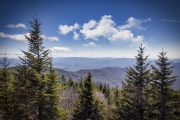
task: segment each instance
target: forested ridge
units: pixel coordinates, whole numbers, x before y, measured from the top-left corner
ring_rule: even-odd
[[[120,90],[118,87],[112,88],[107,84],[95,84],[92,80],[92,76],[90,71],[85,78],[81,78],[77,83],[71,79],[66,80],[64,76],[58,76],[58,75],[53,67],[52,60],[53,59],[50,54],[51,51],[43,46],[43,39],[41,36],[41,23],[36,14],[32,21],[29,21],[31,28],[28,36],[25,36],[28,42],[28,47],[27,51],[22,51],[25,57],[19,57],[21,62],[16,64],[17,65],[10,70],[8,65],[6,53],[1,64],[0,73],[0,119],[5,120],[180,120],[180,90],[176,91],[172,90],[172,86],[176,80],[177,76],[172,75],[173,70],[172,62],[168,60],[167,53],[162,50],[158,56],[158,60],[155,62],[156,66],[152,66],[151,62],[147,62],[148,56],[145,56],[144,52],[145,48],[141,44],[137,51],[136,62],[133,66],[126,68],[126,77]]]

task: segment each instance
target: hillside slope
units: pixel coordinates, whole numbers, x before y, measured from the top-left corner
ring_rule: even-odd
[[[92,80],[96,83],[107,83],[112,87],[116,87],[118,85],[120,88],[121,86],[121,79],[122,81],[125,77],[125,68],[113,67],[104,67],[106,68],[94,69],[83,69],[76,71],[67,71],[60,69],[56,69],[57,73],[61,76],[64,75],[67,80],[71,78],[75,81],[79,81],[80,80],[86,76],[87,76],[88,72],[91,72],[92,76]]]
[[[86,76],[87,76],[88,72],[91,72],[92,76],[92,80],[96,83],[106,83],[110,85],[112,87],[116,87],[118,85],[120,89],[121,87],[121,81],[124,80],[124,79],[126,75],[125,68],[113,67],[104,67],[106,68],[92,69],[83,69],[76,71],[67,71],[60,69],[56,69],[57,72],[60,76],[64,75],[67,80],[71,78],[75,81],[79,81]],[[177,75],[179,75],[180,75],[180,64],[178,63],[171,64],[176,66],[173,70],[173,75],[176,75],[178,76],[178,77],[176,81],[173,85],[173,89],[177,90],[180,89],[180,76]]]

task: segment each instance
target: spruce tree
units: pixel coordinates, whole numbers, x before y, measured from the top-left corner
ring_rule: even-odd
[[[119,111],[118,113],[121,119],[132,119],[136,118],[138,120],[142,120],[144,119],[146,104],[147,106],[147,100],[145,99],[146,97],[144,93],[145,90],[150,81],[149,75],[150,71],[150,70],[146,68],[148,67],[149,63],[145,63],[146,59],[147,61],[148,56],[145,56],[144,58],[144,49],[146,48],[141,45],[139,48],[138,53],[138,54],[136,57],[136,64],[132,67],[127,68],[126,73],[127,74],[125,80],[125,82],[122,82],[123,86],[121,91],[122,96],[119,105],[120,103],[120,106],[117,111]]]
[[[153,73],[153,84],[156,86],[157,90],[156,95],[156,99],[155,99],[157,104],[156,105],[160,115],[160,119],[162,120],[166,120],[168,117],[172,117],[169,115],[174,107],[172,103],[174,99],[173,96],[172,84],[174,83],[177,77],[178,76],[173,76],[172,74],[174,66],[171,66],[171,63],[173,62],[169,62],[167,57],[166,56],[166,52],[162,51],[158,56],[158,60],[155,62],[156,66],[156,67],[152,65]]]
[[[63,86],[66,86],[67,84],[67,82],[64,75],[62,75],[61,78],[61,82]]]
[[[7,61],[6,52],[5,54],[5,58],[4,56],[3,60],[1,64],[0,75],[0,113],[1,119],[5,120],[12,119],[13,119],[13,111],[14,113],[13,107],[14,109],[13,104],[13,84],[12,84],[14,79],[12,75],[12,72],[9,68],[8,70],[10,62],[9,64]]]
[[[75,105],[73,117],[73,120],[97,120],[102,119],[102,120],[104,119],[103,110],[103,103],[99,101],[99,100],[95,98],[94,94],[94,90],[92,80],[91,78],[92,76],[89,72],[87,77],[86,77],[84,81],[83,88],[82,87],[79,91],[79,103],[78,101]]]
[[[67,82],[67,86],[70,87],[76,86],[75,85],[75,84],[73,80],[72,79],[71,77]]]
[[[23,51],[25,58],[19,57],[21,61],[21,64],[17,65],[17,68],[15,73],[17,80],[14,84],[21,86],[18,88],[17,86],[16,91],[17,91],[16,100],[20,100],[21,95],[23,97],[23,101],[18,103],[20,103],[21,104],[17,104],[17,114],[22,113],[21,115],[23,119],[37,119],[41,120],[52,119],[56,119],[66,117],[63,114],[62,110],[59,105],[60,96],[59,95],[60,86],[59,85],[59,79],[52,66],[52,61],[50,60],[49,53],[49,49],[45,50],[45,48],[43,45],[43,39],[41,36],[41,22],[39,22],[39,18],[37,16],[33,17],[33,21],[29,21],[30,24],[32,29],[30,30],[29,31],[29,35],[24,37],[27,39],[27,40],[29,44],[29,48],[27,52]],[[50,69],[47,69],[49,66],[50,64]],[[49,74],[47,73],[48,71],[49,70]]]
[[[61,106],[60,105],[60,91],[62,88],[62,86],[61,86],[59,77],[56,72],[54,68],[53,67],[52,63],[52,59],[51,57],[50,62],[49,73],[48,78],[49,76],[48,81],[48,86],[46,95],[49,96],[48,99],[48,107],[46,109],[47,113],[49,116],[49,117],[45,119],[52,120],[59,120],[57,119],[65,120],[67,116],[66,117],[66,112],[62,110]]]
[[[48,54],[49,56],[49,50],[45,50],[45,48],[43,45],[43,39],[41,36],[41,30],[40,25],[41,27],[41,22],[39,22],[39,19],[36,15],[34,18],[33,16],[33,21],[29,21],[30,24],[32,29],[30,30],[29,31],[29,36],[25,36],[26,39],[28,40],[29,46],[28,52],[22,51],[25,55],[27,62],[27,64],[31,70],[33,70],[34,77],[38,77],[34,79],[33,86],[36,93],[34,97],[35,98],[34,102],[38,108],[37,107],[38,119],[41,120],[46,118],[46,114],[42,111],[45,111],[46,105],[46,96],[44,95],[46,91],[47,79],[46,75],[43,74],[47,69],[49,63],[49,59]],[[24,61],[26,60],[21,59]]]
[[[13,84],[14,84],[14,89],[15,97],[14,95],[15,105],[15,119],[20,119],[33,120],[33,114],[32,112],[34,99],[33,98],[35,94],[32,85],[30,70],[27,65],[26,62],[26,58],[19,57],[19,58],[24,60],[25,61],[21,61],[21,64],[17,64],[14,71],[15,80]]]

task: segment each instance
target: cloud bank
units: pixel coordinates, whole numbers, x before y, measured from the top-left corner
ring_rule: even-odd
[[[86,23],[85,23],[81,26],[77,23],[76,22],[73,26],[63,25],[59,25],[59,32],[64,35],[69,34],[67,33],[73,32],[74,34],[74,39],[79,39],[80,34],[86,39],[99,40],[99,38],[105,38],[112,42],[121,41],[141,42],[143,42],[143,41],[145,37],[142,35],[134,35],[133,31],[132,33],[132,28],[140,30],[145,30],[147,29],[142,26],[143,23],[151,21],[151,18],[146,19],[142,20],[136,19],[138,18],[130,17],[128,18],[124,25],[116,25],[116,24],[113,20],[111,15],[103,15],[99,21],[97,21],[93,20],[93,19]],[[79,29],[79,33],[78,33],[74,30]],[[87,45],[89,44],[84,44]]]
[[[0,37],[3,38],[9,38],[13,40],[15,40],[20,42],[24,42],[24,43],[28,42],[26,38],[25,39],[25,35],[28,36],[29,36],[29,33],[23,34],[8,34],[1,32],[0,33]],[[59,41],[59,38],[52,36],[54,37],[48,37],[44,35],[40,36],[45,39],[47,39],[51,41]]]
[[[27,42],[26,38],[25,40],[25,35],[28,36],[29,34],[30,33],[22,34],[6,34],[2,32],[0,32],[0,37],[4,38],[8,38],[21,42]]]

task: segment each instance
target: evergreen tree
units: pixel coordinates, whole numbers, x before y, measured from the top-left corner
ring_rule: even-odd
[[[103,89],[103,91],[102,91],[106,98],[107,98],[109,106],[111,103],[112,105],[112,98],[111,91],[109,85],[109,83],[107,86],[105,82]]]
[[[103,87],[102,92],[104,95],[107,91],[107,87],[106,82]]]
[[[82,77],[79,83],[79,88],[83,89],[84,87],[84,81],[82,79]]]
[[[103,86],[100,82],[99,89],[101,92],[103,88]]]
[[[174,106],[173,106],[172,102],[174,98],[173,97],[173,91],[171,87],[171,86],[175,81],[177,77],[178,76],[172,76],[172,75],[173,70],[171,69],[175,67],[169,65],[173,62],[168,62],[168,58],[166,56],[166,52],[162,51],[158,56],[158,60],[155,63],[157,66],[158,67],[152,66],[153,72],[153,85],[154,83],[157,89],[156,99],[155,99],[157,103],[157,108],[160,114],[160,119],[162,120],[166,120],[171,112]]]
[[[73,87],[75,85],[73,80],[71,79],[73,78],[70,78],[67,83],[68,88],[69,87]]]
[[[64,120],[66,119],[66,112],[63,111],[60,105],[60,91],[62,88],[61,84],[60,83],[59,78],[55,70],[53,69],[52,60],[50,62],[50,70],[48,83],[47,94],[49,96],[48,99],[49,102],[48,103],[49,106],[46,109],[48,116],[49,114],[48,120],[55,120],[59,119]]]
[[[150,70],[147,69],[149,63],[145,63],[146,59],[147,61],[148,56],[144,57],[144,49],[146,48],[141,45],[139,48],[138,53],[138,54],[136,57],[136,64],[132,67],[127,68],[126,73],[127,74],[126,77],[125,82],[121,83],[123,84],[122,91],[122,95],[119,105],[120,103],[120,107],[117,109],[121,109],[118,113],[121,119],[132,119],[136,118],[138,120],[142,120],[144,119],[146,104],[147,106],[147,100],[145,99],[146,97],[144,93],[148,84],[149,84],[150,80],[149,76]]]
[[[17,85],[15,88],[16,92],[16,96],[17,104],[15,104],[17,108],[16,115],[17,116],[18,115],[17,119],[24,119],[28,120],[33,119],[45,120],[62,118],[65,119],[65,117],[59,105],[60,96],[59,95],[60,86],[59,85],[59,79],[57,75],[52,67],[52,61],[50,61],[50,57],[48,57],[49,53],[49,50],[45,50],[45,48],[43,45],[43,39],[41,36],[41,30],[40,28],[41,24],[37,16],[35,16],[32,21],[29,22],[32,28],[29,32],[29,36],[25,36],[29,43],[29,47],[28,52],[22,51],[23,52],[25,56],[24,58],[20,57],[21,63],[22,64],[18,64],[16,70],[15,74],[16,78],[16,82],[13,84]],[[50,67],[49,74],[47,74],[47,71],[47,69],[50,63]],[[22,101],[19,100],[22,98]]]
[[[180,118],[180,90],[176,91],[174,91],[172,96],[173,98],[174,99],[170,102],[173,102],[170,104],[174,106],[173,107],[171,112],[172,113],[167,116],[171,116],[171,118],[175,120],[179,120]]]
[[[61,78],[61,82],[63,86],[66,86],[67,84],[67,82],[64,75],[62,75]]]
[[[12,84],[14,79],[12,75],[12,71],[8,69],[9,63],[7,61],[6,52],[5,54],[5,58],[4,56],[3,60],[1,64],[0,75],[0,113],[1,119],[5,120],[12,119],[13,119],[13,111],[14,113],[13,106],[13,84]]]
[[[118,85],[114,92],[114,101],[116,106],[118,106],[119,102],[120,90],[119,92]]]
[[[79,91],[79,103],[78,101],[75,105],[73,117],[73,120],[97,120],[102,119],[104,118],[103,113],[103,103],[99,101],[99,100],[94,97],[94,91],[93,84],[91,78],[92,77],[90,73],[89,72],[87,77],[84,81],[83,88],[82,87]]]
[[[36,93],[34,97],[35,99],[34,101],[37,107],[38,119],[41,120],[46,118],[46,116],[44,112],[46,107],[46,96],[44,95],[46,91],[47,79],[46,75],[43,74],[47,69],[49,63],[49,59],[48,54],[49,56],[49,50],[45,50],[44,48],[46,48],[42,45],[43,43],[43,39],[41,36],[41,30],[40,25],[41,27],[41,22],[39,22],[39,20],[37,16],[35,16],[34,18],[33,16],[33,21],[29,21],[30,24],[32,29],[30,30],[29,31],[29,36],[25,36],[26,39],[28,40],[29,46],[28,52],[22,51],[25,55],[27,62],[27,64],[31,70],[33,70],[35,76],[33,77],[38,77],[34,79],[33,86]],[[24,59],[21,60],[25,61]]]
[[[26,58],[23,58],[19,57],[19,58],[25,60],[20,62],[22,63],[21,64],[17,64],[15,68],[14,74],[15,78],[14,85],[14,89],[15,97],[14,95],[15,104],[14,106],[16,110],[15,111],[15,119],[21,119],[32,120],[34,119],[32,110],[33,108],[33,104],[34,100],[33,98],[35,94],[34,90],[32,86],[31,75],[33,75],[29,73],[32,73],[28,67],[26,63]]]

